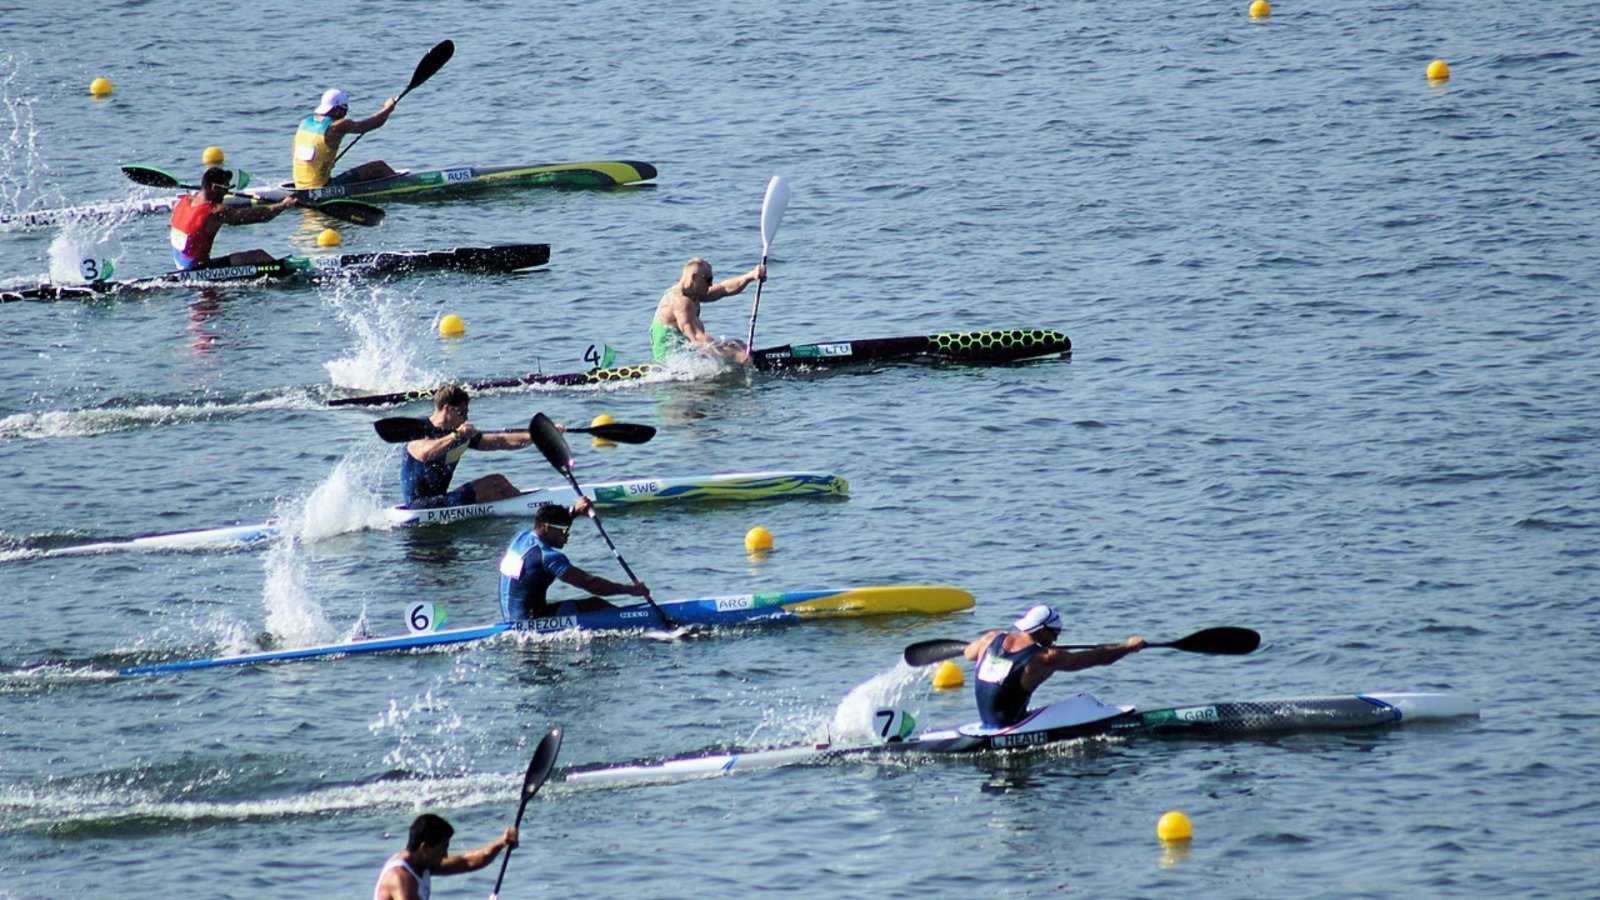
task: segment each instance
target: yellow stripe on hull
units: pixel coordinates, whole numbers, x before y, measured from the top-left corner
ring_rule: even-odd
[[[945,586],[887,586],[850,589],[835,595],[788,604],[783,608],[801,617],[854,616],[901,614],[936,614],[954,612],[971,608],[976,604],[973,595],[963,590]]]

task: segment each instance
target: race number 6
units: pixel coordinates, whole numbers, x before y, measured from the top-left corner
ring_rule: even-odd
[[[445,618],[443,607],[436,607],[434,603],[418,601],[407,606],[405,615],[408,631],[413,634],[425,633],[435,630],[442,625]]]

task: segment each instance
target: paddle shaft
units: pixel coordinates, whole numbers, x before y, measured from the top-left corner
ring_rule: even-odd
[[[754,349],[753,339],[758,312],[765,279],[758,281],[752,308],[752,312],[747,334],[746,353],[750,353]],[[764,253],[760,266],[765,267],[767,263],[767,257]]]
[[[425,55],[414,70],[411,81],[395,100],[395,107],[412,90],[425,82],[435,74],[447,63],[454,53],[454,43],[446,39],[434,47]],[[364,134],[360,134],[335,157],[335,166],[360,141]]]
[[[631,423],[611,423],[586,427],[567,427],[567,432],[590,434],[599,439],[623,443],[639,444],[648,442],[655,436],[656,430],[653,426]],[[389,443],[401,443],[426,438],[430,432],[425,420],[411,417],[394,417],[379,420],[373,423],[379,438]],[[502,433],[513,433],[527,430],[512,430]]]
[[[631,581],[637,585],[642,584],[607,533],[596,511],[591,507],[587,515],[595,524],[599,533]],[[660,617],[665,625],[670,628],[673,623],[654,601],[647,588],[643,596]],[[576,494],[583,496],[581,487],[568,467],[561,470]]]
[[[546,734],[536,749],[530,763],[523,783],[521,800],[513,828],[519,831],[526,808],[550,774],[559,751],[563,733],[561,727],[556,727]],[[510,856],[514,848],[508,847],[503,857],[500,869],[490,900],[497,898],[508,866]]]
[[[578,497],[585,496],[571,469],[571,457],[570,450],[560,432],[546,415],[542,412],[535,415],[529,425],[529,432],[534,442],[551,465],[564,476]],[[643,586],[642,582],[634,573],[606,531],[596,510],[591,505],[588,514],[605,542],[633,584]],[[664,628],[671,629],[675,627],[675,623],[654,600],[646,587],[643,597],[661,620]]]
[[[317,203],[305,203],[302,208],[314,210],[339,220],[365,226],[375,226],[381,223],[386,214],[383,209],[372,204],[352,199],[336,199]],[[171,174],[151,167],[130,165],[121,167],[124,174],[137,183],[145,186],[193,191],[201,191],[200,185],[187,184]],[[249,197],[254,204],[263,202],[254,196],[236,189],[228,189],[227,193],[232,196]]]
[[[1215,655],[1243,655],[1254,651],[1259,645],[1260,635],[1249,629],[1223,626],[1200,631],[1172,642],[1147,642],[1144,648],[1160,648]],[[963,655],[968,641],[946,639],[919,642],[906,647],[903,656],[908,664],[916,666],[926,665]],[[1090,650],[1113,645],[1101,644],[1083,644],[1069,645],[1055,644],[1053,648],[1065,650]]]

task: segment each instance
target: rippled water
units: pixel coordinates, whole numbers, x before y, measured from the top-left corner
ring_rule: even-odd
[[[395,205],[379,230],[344,229],[348,252],[548,240],[549,269],[514,277],[429,276],[390,283],[176,292],[105,303],[7,304],[0,428],[0,561],[9,627],[0,632],[0,898],[83,896],[115,882],[134,896],[364,895],[416,812],[441,811],[474,847],[511,822],[527,756],[549,726],[565,726],[562,769],[849,736],[878,703],[901,703],[936,725],[970,718],[970,695],[938,692],[896,662],[905,643],[998,627],[1037,599],[1067,610],[1073,639],[1172,638],[1214,623],[1258,628],[1266,644],[1243,660],[1154,652],[1051,684],[1141,706],[1379,690],[1452,691],[1482,704],[1481,723],[1248,741],[1097,744],[1047,754],[939,763],[853,762],[668,786],[591,789],[551,781],[533,804],[503,894],[903,896],[1590,896],[1600,889],[1586,832],[1596,810],[1597,520],[1596,36],[1587,5],[1407,3],[1328,9],[1284,3],[1256,22],[1242,3],[1170,10],[1071,3],[757,4],[363,4],[308,40],[303,9],[273,0],[240,10],[147,0],[79,10],[17,6],[0,17],[0,210],[13,211],[138,196],[116,169],[133,161],[193,173],[207,144],[261,179],[281,178],[295,121],[330,83],[349,89],[358,115],[400,90],[423,52],[448,36],[458,54],[353,154],[409,167],[641,158],[661,168],[656,186],[604,192],[510,191],[450,202]],[[497,557],[520,523],[503,519],[400,532],[376,526],[393,495],[392,450],[371,440],[374,411],[324,409],[332,394],[576,368],[593,339],[641,360],[653,303],[693,253],[731,275],[758,259],[761,190],[775,172],[794,186],[762,298],[757,344],[1025,326],[1069,332],[1074,357],[999,368],[909,367],[789,378],[727,377],[588,391],[511,392],[479,398],[473,418],[488,428],[608,414],[662,429],[650,445],[600,450],[575,442],[582,479],[779,468],[833,470],[852,482],[850,500],[615,513],[606,525],[629,562],[662,598],[900,581],[956,584],[979,597],[974,614],[722,631],[702,638],[501,639],[463,649],[135,680],[103,673],[136,662],[399,631],[404,602],[430,598],[462,625],[494,617]],[[163,220],[0,235],[0,283],[35,282],[86,254],[113,255],[128,278],[166,267]],[[58,546],[279,517],[293,539],[253,550],[50,558]],[[307,248],[324,223],[290,217],[222,236],[218,248]],[[560,480],[535,454],[468,457],[463,477],[499,470],[526,487]],[[591,571],[620,576],[598,536],[579,527],[570,550]],[[1171,808],[1194,819],[1192,846],[1162,848],[1153,826]],[[711,331],[742,337],[749,297],[707,308]],[[436,897],[488,892],[492,873],[438,880]],[[752,561],[740,541],[758,523],[776,534],[777,552]],[[467,320],[466,338],[441,342],[434,323],[449,311]],[[1424,78],[1434,57],[1455,69],[1445,84]],[[98,75],[117,85],[105,101],[84,93]]]

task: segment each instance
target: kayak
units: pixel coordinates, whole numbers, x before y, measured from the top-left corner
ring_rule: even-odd
[[[0,231],[18,231],[50,227],[87,219],[105,219],[137,216],[161,212],[170,212],[176,204],[176,196],[136,201],[115,201],[77,206],[10,213],[0,213]]]
[[[846,495],[849,485],[844,479],[829,473],[772,471],[663,478],[641,478],[584,486],[598,509],[671,501],[696,502],[773,500]],[[569,484],[529,491],[512,498],[476,505],[413,510],[400,506],[387,509],[387,518],[394,524],[430,524],[480,517],[528,517],[540,504],[551,502],[571,504],[577,496]]]
[[[677,624],[702,626],[792,623],[811,619],[864,617],[876,615],[939,614],[971,609],[975,598],[966,591],[943,586],[874,586],[868,587],[762,593],[670,601],[658,605]],[[336,655],[354,655],[426,648],[481,640],[512,631],[546,634],[569,631],[609,631],[659,629],[663,623],[647,603],[598,609],[580,609],[576,600],[558,604],[556,615],[517,622],[500,622],[388,637],[368,638],[322,645],[212,658],[155,663],[118,669],[120,675],[161,674],[231,666],[260,664]]]
[[[748,502],[848,495],[848,481],[836,475],[818,472],[770,471],[656,478],[638,478],[583,485],[597,509],[606,510],[665,502]],[[232,545],[248,545],[279,536],[278,520],[259,523],[152,535],[124,540],[100,542],[50,549],[40,555],[54,557],[125,551],[168,551]],[[429,525],[483,517],[530,517],[539,505],[548,502],[571,504],[577,497],[569,484],[530,489],[514,497],[489,503],[415,510],[398,505],[385,510],[385,517],[392,525]]]
[[[844,758],[915,754],[945,755],[1046,748],[1084,739],[1149,737],[1214,739],[1288,733],[1374,729],[1418,722],[1478,718],[1478,705],[1460,696],[1432,693],[1373,693],[1292,699],[1225,702],[1140,711],[1130,707],[1108,707],[1083,694],[1034,711],[1025,721],[1006,729],[986,729],[978,723],[890,738],[879,742],[848,745],[821,743],[755,751],[680,758],[659,763],[604,768],[568,774],[569,783],[612,784],[699,779],[742,771],[827,762]],[[905,720],[893,710],[880,710],[874,719],[880,727]]]
[[[1063,333],[1042,329],[976,331],[806,344],[790,344],[753,351],[752,367],[767,372],[804,371],[874,363],[918,360],[975,363],[1004,363],[1072,352],[1070,339]],[[580,387],[639,380],[664,369],[660,364],[648,363],[629,366],[591,369],[583,372],[548,375],[536,373],[514,378],[476,382],[465,386],[474,391],[536,386]],[[331,399],[328,406],[369,406],[395,404],[431,398],[433,389],[427,389]]]
[[[416,200],[486,188],[535,186],[565,188],[603,188],[620,186],[654,179],[658,172],[652,164],[638,161],[604,161],[593,162],[533,165],[462,166],[438,170],[401,171],[389,177],[345,184],[334,184],[314,189],[295,189],[291,183],[268,188],[251,188],[238,192],[245,197],[229,200],[230,205],[270,204],[292,196],[311,202],[340,198],[359,198],[367,200]]]
[[[573,189],[614,187],[654,179],[658,172],[652,164],[636,161],[605,161],[538,165],[465,166],[425,171],[402,171],[391,177],[346,185],[334,185],[318,189],[297,190],[290,184],[267,188],[247,189],[227,201],[229,205],[252,206],[275,202],[292,195],[312,201],[340,197],[359,197],[392,200],[426,199],[476,189],[504,186],[535,186]],[[57,226],[77,220],[128,217],[172,211],[179,197],[173,196],[135,201],[118,201],[69,207],[0,214],[0,232]]]
[[[399,275],[425,271],[465,271],[507,273],[546,264],[551,250],[548,244],[512,244],[484,247],[468,247],[419,251],[382,251],[370,253],[317,256],[291,255],[268,263],[234,266],[204,266],[137,279],[100,281],[71,285],[45,283],[33,288],[0,292],[0,302],[31,300],[93,299],[128,291],[138,291],[201,284],[258,281],[317,281],[349,275]]]

